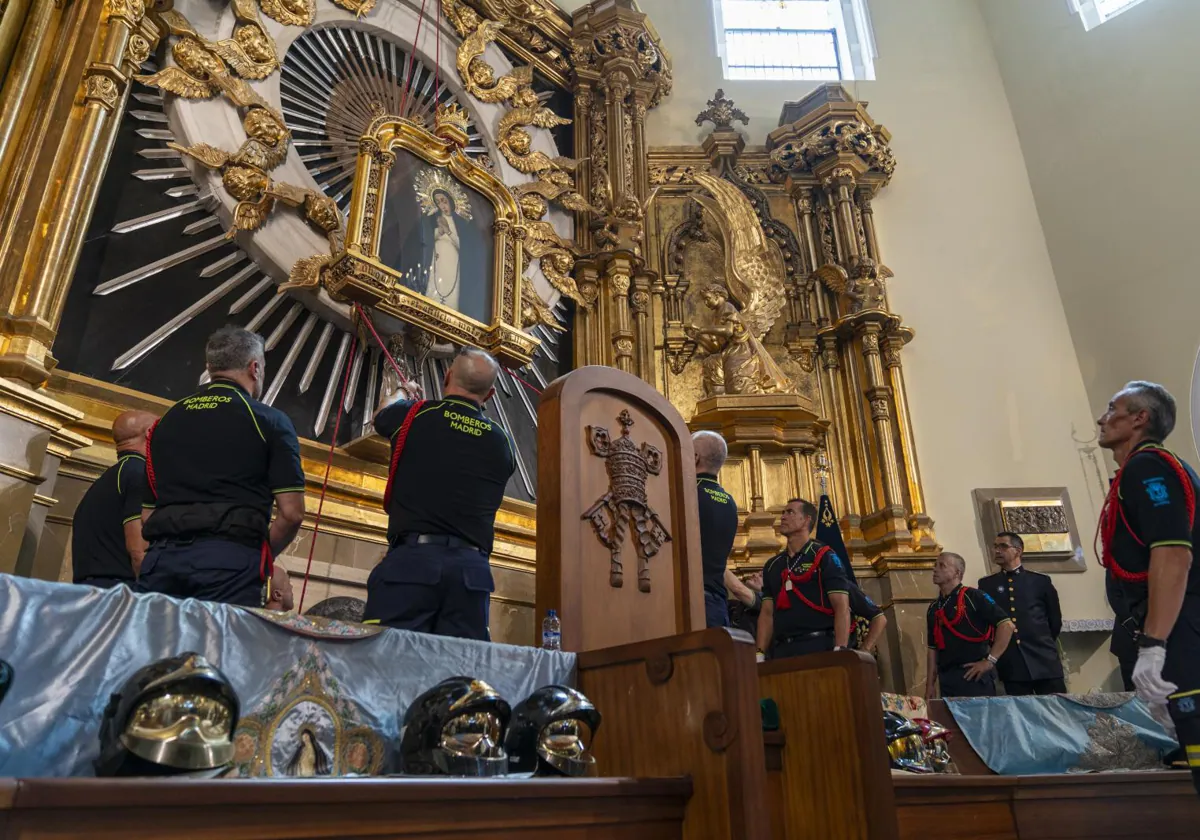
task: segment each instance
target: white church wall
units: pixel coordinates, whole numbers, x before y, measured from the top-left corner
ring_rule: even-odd
[[[1196,166],[1194,149],[1200,118],[1194,106],[1200,92],[1194,57],[1195,38],[1200,29],[1200,4],[1192,0],[1147,0],[1088,32],[1063,3],[1040,0],[980,0],[1023,148],[1031,182],[1093,413],[1101,412],[1112,394],[1132,378],[1162,382],[1175,396],[1181,409],[1177,431],[1167,443],[1187,460],[1196,461],[1190,392],[1199,333],[1200,289],[1189,266],[1195,252],[1196,209],[1200,201],[1200,167]]]

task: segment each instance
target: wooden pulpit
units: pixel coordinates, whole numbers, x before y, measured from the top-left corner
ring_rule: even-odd
[[[561,619],[563,650],[586,651],[701,630],[705,627],[694,457],[690,433],[680,414],[659,392],[639,378],[611,367],[593,366],[578,369],[551,383],[542,395],[538,412],[538,475],[536,616],[537,633],[548,610],[555,609]]]

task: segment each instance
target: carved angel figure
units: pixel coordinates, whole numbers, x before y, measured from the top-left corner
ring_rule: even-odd
[[[894,276],[892,271],[869,257],[862,257],[855,262],[850,273],[837,264],[825,264],[814,272],[813,276],[833,292],[850,298],[850,310],[851,314],[870,309],[886,310],[885,289],[884,281]]]
[[[715,323],[710,326],[688,325],[684,332],[705,353],[703,386],[707,396],[773,393],[794,393],[794,385],[779,368],[762,343],[781,312],[785,302],[782,255],[770,248],[752,205],[735,185],[707,174],[698,173],[695,180],[713,196],[698,194],[694,197],[718,223],[725,245],[727,287],[717,284],[708,285],[701,292],[705,305],[715,313]]]
[[[852,299],[851,312],[855,313],[869,309],[886,309],[884,281],[894,276],[891,270],[868,257],[864,257],[855,265],[846,293]]]

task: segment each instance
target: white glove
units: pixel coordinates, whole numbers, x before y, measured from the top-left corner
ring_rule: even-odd
[[[1148,709],[1153,719],[1162,726],[1170,738],[1176,738],[1176,731],[1174,723],[1169,713],[1167,703],[1149,705]]]
[[[1166,652],[1165,647],[1144,647],[1139,650],[1132,677],[1138,696],[1148,707],[1165,706],[1170,695],[1178,691],[1178,686],[1163,679],[1162,675]]]

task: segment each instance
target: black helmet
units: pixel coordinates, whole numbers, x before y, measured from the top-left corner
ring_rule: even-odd
[[[405,713],[402,724],[400,742],[402,773],[417,775],[492,776],[507,773],[508,762],[503,743],[511,712],[509,705],[492,687],[483,681],[460,676],[446,679],[417,698]]]
[[[160,660],[140,669],[109,699],[100,728],[100,755],[95,764],[97,776],[164,775],[216,770],[229,763],[235,754],[232,738],[239,716],[239,701],[228,679],[199,654],[189,652]]]
[[[508,753],[511,773],[535,772],[539,775],[585,776],[591,772],[595,761],[589,750],[591,741],[601,722],[601,715],[583,694],[567,686],[551,685],[539,689],[514,709],[512,722],[505,744]]]
[[[891,767],[915,773],[927,773],[932,772],[927,759],[925,746],[920,728],[899,713],[892,711],[883,711],[884,727]]]

